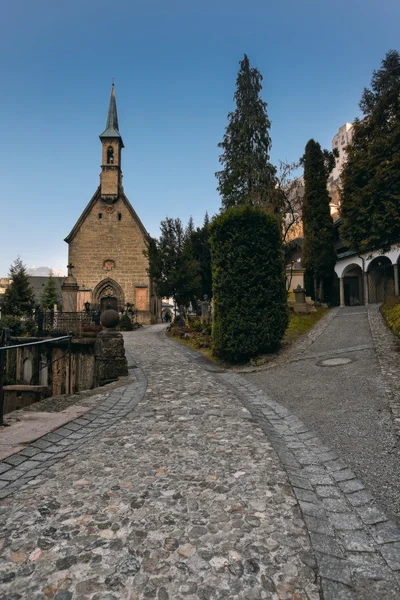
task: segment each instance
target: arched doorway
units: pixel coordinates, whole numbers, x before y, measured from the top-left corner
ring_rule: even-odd
[[[346,306],[358,306],[364,304],[363,281],[363,276],[361,267],[354,263],[347,266],[342,273],[344,288],[344,302]]]
[[[368,287],[369,303],[379,303],[384,301],[391,296],[394,296],[394,273],[393,266],[389,258],[385,256],[378,256],[372,260],[367,269],[368,277]]]
[[[124,306],[124,295],[122,289],[119,284],[110,278],[106,278],[97,285],[93,292],[93,303],[101,312],[110,308],[119,311],[123,310]]]

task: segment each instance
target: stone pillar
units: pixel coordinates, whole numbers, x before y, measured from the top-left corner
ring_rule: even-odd
[[[71,275],[64,279],[63,283],[61,287],[62,291],[62,312],[70,313],[71,312],[77,312],[77,302],[79,287],[75,278]]]
[[[363,284],[363,276],[359,277],[358,285],[359,289],[359,300],[360,304],[363,304],[364,295]]]
[[[105,329],[97,335],[95,345],[95,387],[103,385],[117,380],[119,377],[128,375],[128,370],[124,347],[124,342],[122,334],[117,332],[115,329],[119,322],[119,313],[111,309],[103,312],[101,316],[101,323]]]
[[[344,307],[345,306],[344,287],[344,277],[340,277],[340,307]]]
[[[368,283],[368,279],[369,277],[367,272],[365,272],[363,276],[364,276],[364,304],[367,305],[369,304],[369,298]]]
[[[125,356],[123,335],[114,331],[104,331],[97,334],[95,345],[95,387],[101,386],[111,382],[116,381],[119,377],[128,375],[127,361]]]
[[[394,264],[393,266],[394,276],[394,292],[395,296],[398,296],[399,294],[399,273],[398,268],[399,270],[398,264]]]

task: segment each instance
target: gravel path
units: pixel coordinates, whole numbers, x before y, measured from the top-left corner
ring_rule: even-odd
[[[390,408],[390,402],[395,402],[389,392],[388,385],[399,387],[399,354],[390,347],[390,340],[393,336],[385,327],[375,305],[368,309],[374,324],[374,340],[371,335],[366,307],[347,308],[339,310],[316,341],[303,352],[283,366],[263,372],[246,375],[246,379],[264,390],[278,402],[287,407],[303,421],[354,470],[357,475],[367,486],[386,511],[400,518],[400,462],[399,439]],[[322,366],[320,362],[328,358],[350,358],[351,362],[333,367]],[[392,375],[383,379],[380,365]],[[374,341],[380,358],[378,362],[374,346]]]

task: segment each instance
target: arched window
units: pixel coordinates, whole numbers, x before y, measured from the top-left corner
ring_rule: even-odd
[[[107,164],[114,164],[114,151],[112,147],[113,146],[109,146],[107,150]]]

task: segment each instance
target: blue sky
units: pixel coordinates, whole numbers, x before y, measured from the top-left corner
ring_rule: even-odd
[[[194,3],[189,0],[139,1],[71,0],[67,2],[15,0],[2,5],[0,60],[2,135],[0,170],[1,187],[0,276],[6,275],[10,264],[19,253],[28,267],[45,265],[66,271],[68,245],[63,241],[98,186],[100,167],[100,133],[104,130],[112,77],[115,81],[120,128],[124,140],[123,167],[125,192],[151,235],[157,235],[159,222],[167,215],[187,221],[190,215],[200,225],[206,210],[213,215],[220,206],[214,174],[219,167],[217,143],[222,139],[232,101],[239,61],[245,52],[264,76],[263,91],[272,124],[272,161],[298,159],[311,136],[328,148],[338,127],[358,115],[358,104],[363,89],[389,49],[399,49],[400,1],[396,0],[206,0]]]

